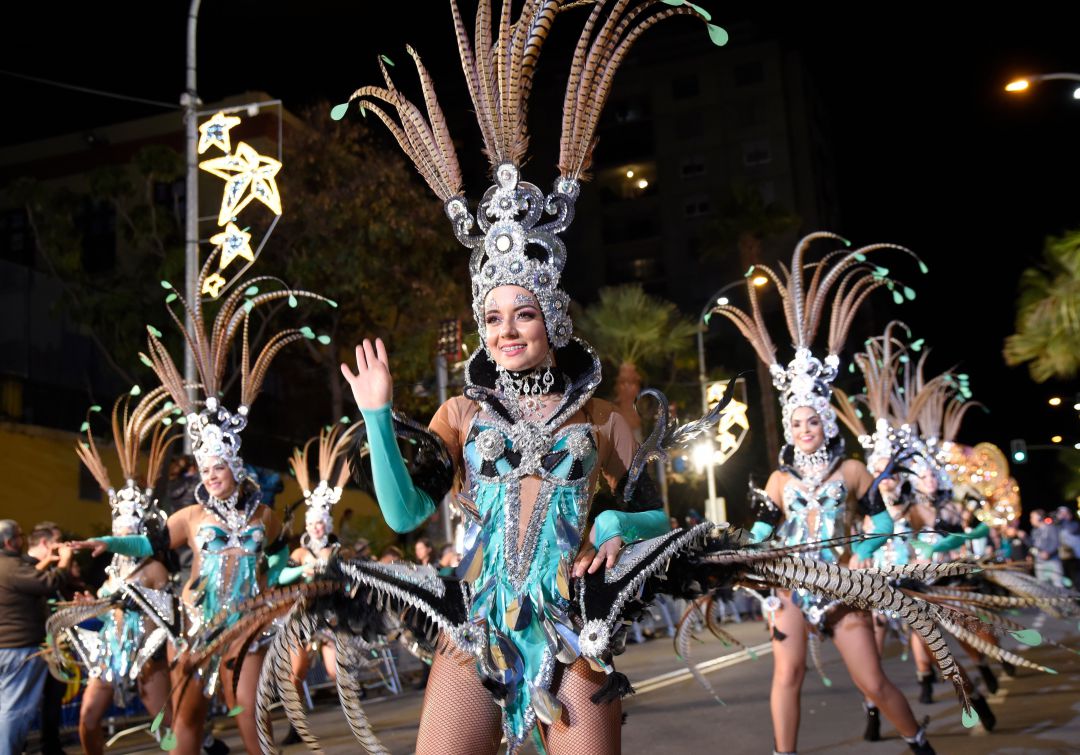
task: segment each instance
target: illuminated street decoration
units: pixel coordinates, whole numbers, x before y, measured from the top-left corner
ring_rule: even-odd
[[[734,397],[724,411],[717,426],[717,434],[714,442],[718,445],[713,454],[713,463],[719,465],[725,463],[741,446],[749,430],[749,422],[747,414],[748,406],[746,402]],[[708,404],[712,407],[721,400],[727,385],[723,382],[715,382],[708,385],[706,396]]]
[[[216,299],[220,294],[227,281],[222,276],[217,273],[213,273],[206,278],[203,284],[201,294],[209,296]]]
[[[217,225],[222,226],[232,220],[253,200],[258,200],[268,207],[275,215],[282,215],[281,201],[275,177],[282,167],[281,162],[260,154],[248,144],[241,142],[236,146],[236,153],[200,162],[200,168],[226,181]]]
[[[200,137],[197,149],[199,154],[204,154],[211,146],[216,146],[226,153],[231,151],[230,129],[242,122],[239,117],[226,115],[222,112],[218,112],[209,120],[199,126]]]
[[[219,264],[219,269],[224,270],[237,256],[254,263],[255,258],[250,245],[252,235],[239,228],[233,223],[229,222],[224,231],[215,235],[210,238],[210,243],[222,249]]]

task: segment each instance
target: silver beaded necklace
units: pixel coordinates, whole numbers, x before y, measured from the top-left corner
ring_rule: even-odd
[[[529,419],[541,419],[547,404],[547,399],[556,381],[552,369],[552,361],[550,352],[542,364],[525,374],[517,376],[502,366],[496,364],[498,385],[505,398],[518,397],[517,403],[523,417]]]
[[[805,454],[797,448],[794,449],[794,467],[811,492],[819,489],[829,469],[830,454],[824,444],[815,451],[809,454]]]

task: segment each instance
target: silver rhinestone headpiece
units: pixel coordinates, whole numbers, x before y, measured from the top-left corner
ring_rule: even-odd
[[[240,434],[247,425],[248,406],[240,405],[234,414],[224,407],[216,397],[208,397],[201,412],[189,414],[187,418],[187,432],[197,464],[201,469],[209,459],[217,457],[225,460],[238,484],[247,476],[243,460],[240,455],[241,439]]]
[[[342,487],[331,487],[326,480],[320,480],[315,489],[310,491],[305,490],[304,494],[307,506],[305,514],[305,526],[309,528],[316,523],[321,521],[324,525],[324,534],[322,538],[316,539],[309,530],[302,538],[306,546],[314,552],[324,548],[333,528],[332,509],[340,500],[342,495]]]
[[[791,430],[791,418],[795,409],[806,406],[813,409],[822,420],[827,441],[836,437],[839,433],[835,411],[831,405],[831,385],[838,373],[839,357],[831,353],[822,361],[813,356],[809,349],[800,348],[795,351],[795,358],[785,367],[776,362],[769,366],[774,386],[780,393],[785,440],[789,445],[794,442]]]
[[[558,285],[566,262],[566,247],[558,235],[569,227],[574,215],[574,205],[581,189],[577,180],[557,178],[552,193],[546,196],[536,185],[521,181],[518,168],[510,163],[503,163],[495,170],[496,184],[488,189],[480,203],[475,218],[469,211],[464,197],[453,197],[443,205],[459,241],[472,250],[470,265],[474,317],[485,349],[485,300],[491,289],[506,285],[516,285],[534,293],[541,308],[550,345],[556,349],[567,345],[572,333],[572,323],[568,313],[569,297]],[[554,217],[547,222],[538,225],[545,214]],[[472,233],[477,225],[482,233]]]
[[[110,488],[107,492],[112,518],[112,531],[114,535],[125,533],[145,534],[146,530],[146,525],[145,521],[148,515],[156,515],[157,509],[153,501],[151,488],[139,488],[134,480],[128,479],[123,487],[118,490]]]

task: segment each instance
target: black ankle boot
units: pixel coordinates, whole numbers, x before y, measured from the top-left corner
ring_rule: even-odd
[[[933,697],[933,692],[934,676],[932,672],[931,673],[919,674],[918,679],[920,687],[920,692],[918,700],[921,704],[931,704],[934,702]]]
[[[973,709],[978,713],[980,721],[987,731],[992,731],[996,725],[996,717],[993,713],[986,699],[981,695],[976,695],[971,698],[971,704]]]
[[[925,724],[920,726],[915,736],[911,737],[904,737],[904,739],[913,753],[917,755],[936,755],[935,751],[928,741],[926,735]]]
[[[880,741],[880,713],[877,707],[868,704],[864,702],[863,706],[867,717],[866,726],[863,736],[864,740],[872,742]]]
[[[985,683],[990,694],[996,694],[998,690],[998,683],[997,678],[988,664],[980,664],[978,667],[980,674]]]

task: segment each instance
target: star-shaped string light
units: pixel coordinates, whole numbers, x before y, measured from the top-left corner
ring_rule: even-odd
[[[281,201],[275,177],[282,167],[281,162],[260,154],[248,144],[241,142],[236,146],[236,153],[200,162],[200,168],[225,180],[226,184],[218,217],[218,225],[222,226],[236,217],[238,213],[252,201],[257,199],[278,216],[282,213]]]
[[[237,256],[254,263],[255,257],[250,245],[252,234],[238,228],[233,222],[229,222],[225,230],[211,237],[209,242],[216,247],[221,247],[221,256],[219,262],[219,269],[223,271]]]
[[[241,122],[241,118],[218,112],[209,120],[199,126],[200,137],[197,149],[199,154],[204,154],[211,146],[216,146],[226,153],[231,151],[230,129]]]
[[[213,273],[205,279],[201,291],[202,295],[207,295],[213,298],[218,298],[223,288],[227,283],[226,279],[217,273]]]

